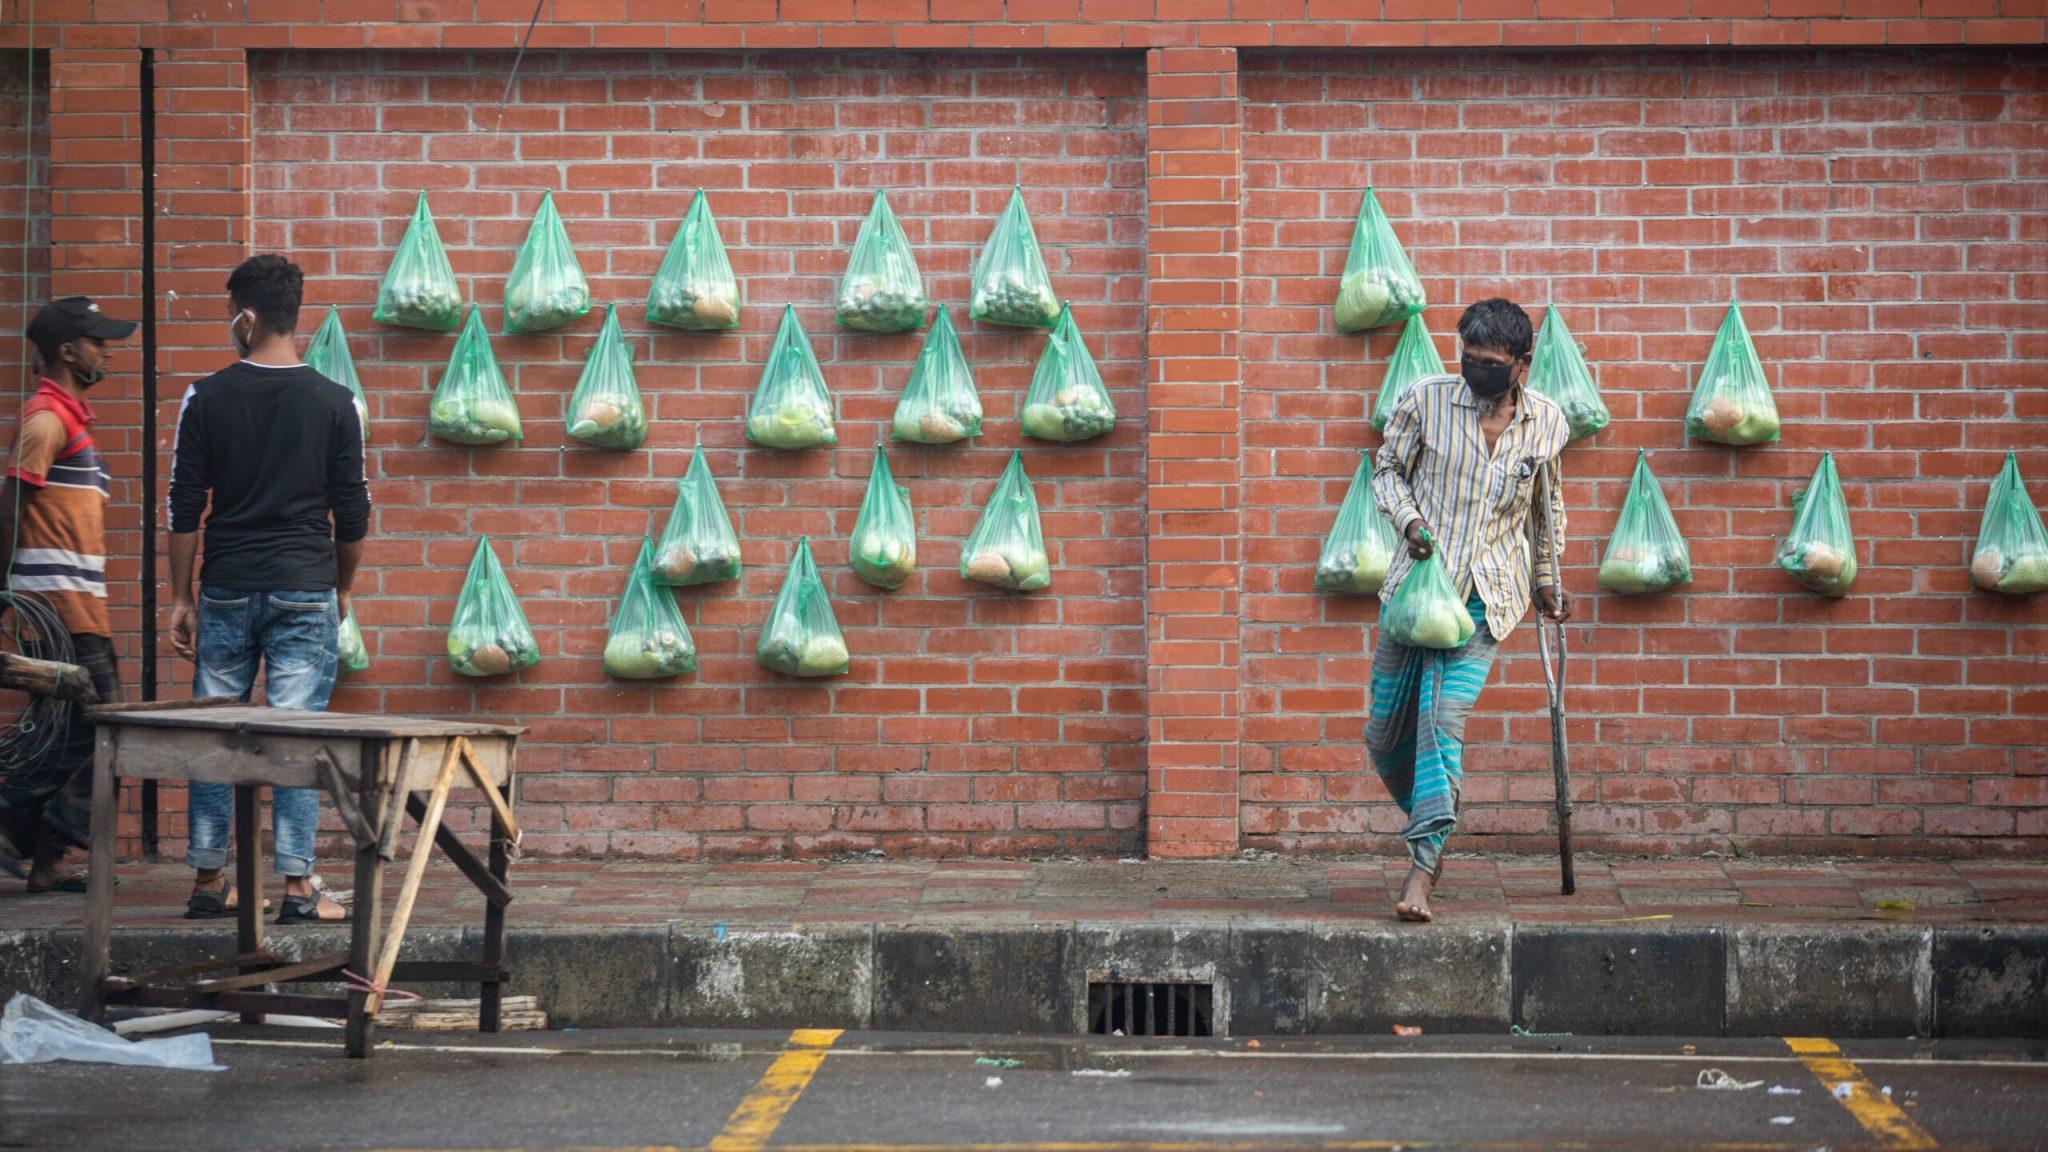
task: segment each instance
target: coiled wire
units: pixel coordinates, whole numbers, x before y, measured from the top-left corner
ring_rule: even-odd
[[[64,769],[51,754],[67,732],[72,702],[28,693],[27,703],[17,715],[0,723],[0,783],[15,789],[33,790],[52,781]],[[11,647],[22,656],[70,664],[76,661],[69,633],[48,601],[33,593],[0,590],[0,635],[12,641]]]

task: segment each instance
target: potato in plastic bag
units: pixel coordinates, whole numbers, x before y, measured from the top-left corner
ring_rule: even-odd
[[[1366,189],[1340,282],[1335,308],[1337,330],[1344,332],[1369,330],[1420,314],[1426,306],[1426,295],[1413,267],[1382,210],[1372,188]]]
[[[463,304],[460,291],[428,205],[426,192],[420,192],[411,222],[379,287],[372,319],[376,322],[435,331],[452,331],[461,324]]]
[[[1637,464],[1616,526],[1598,572],[1598,587],[1626,595],[1661,592],[1692,582],[1688,544],[1679,531],[1657,479],[1648,466],[1645,454],[1639,450]]]
[[[308,345],[304,357],[306,364],[328,379],[344,386],[351,392],[360,422],[363,442],[368,443],[369,415],[366,398],[356,371],[341,323],[338,308],[332,308]]]
[[[1569,439],[1575,441],[1592,435],[1609,424],[1610,414],[1601,397],[1582,352],[1555,305],[1546,310],[1542,327],[1536,339],[1526,385],[1534,392],[1556,403],[1562,411],[1567,423]]]
[[[808,538],[803,538],[790,562],[785,578],[757,644],[757,660],[766,668],[788,676],[808,678],[841,675],[849,669],[850,654],[808,546]]]
[[[1062,310],[1037,242],[1034,229],[1019,187],[1013,187],[1012,195],[977,260],[973,273],[970,315],[975,320],[993,324],[1026,327],[1047,327],[1059,322]]]
[[[474,677],[497,676],[532,666],[540,660],[538,647],[518,600],[496,558],[488,537],[481,537],[462,588],[448,632],[446,646],[451,667],[459,674]]]
[[[1062,307],[1058,323],[1039,360],[1024,402],[1021,423],[1026,436],[1057,442],[1083,441],[1112,430],[1116,417],[1113,403],[1069,308]]]
[[[504,326],[507,333],[529,333],[551,329],[587,314],[591,308],[589,288],[550,193],[544,193],[506,284]]]
[[[2009,453],[2006,463],[1994,481],[1986,501],[1971,561],[1971,579],[1978,588],[2013,595],[2022,595],[2048,590],[2048,530],[2044,530],[2043,519],[2029,496],[2014,453]]]
[[[1335,522],[1324,543],[1316,571],[1314,586],[1321,590],[1355,594],[1377,594],[1386,579],[1398,542],[1391,525],[1376,507],[1372,491],[1372,453],[1365,452],[1342,502]]]
[[[651,544],[645,538],[619,601],[603,653],[603,668],[612,678],[633,680],[665,678],[696,671],[697,659],[694,643],[672,592],[652,579]]]
[[[850,565],[864,582],[885,589],[898,588],[913,573],[916,561],[916,540],[915,519],[907,488],[896,485],[884,451],[877,449],[869,484],[856,521],[850,548]]]
[[[1419,380],[1427,376],[1444,374],[1446,370],[1422,317],[1416,315],[1409,318],[1384,371],[1382,382],[1373,410],[1372,425],[1377,430],[1383,430],[1403,395]]]
[[[642,398],[634,379],[631,348],[624,338],[617,320],[617,305],[608,307],[606,316],[566,410],[567,433],[571,438],[600,448],[633,449],[642,446],[648,433]]]
[[[818,363],[793,307],[787,305],[747,415],[746,436],[751,442],[773,448],[795,450],[837,443],[833,403]]]
[[[1436,552],[1412,565],[1391,596],[1386,598],[1381,611],[1381,626],[1392,639],[1401,644],[1437,649],[1454,649],[1462,646],[1475,635],[1476,627],[1466,604],[1456,593]]]
[[[872,332],[896,332],[914,330],[924,324],[929,303],[908,241],[889,206],[885,191],[878,190],[861,228],[838,293],[834,319],[844,328]]]
[[[1044,545],[1035,495],[1019,452],[1015,452],[962,549],[958,572],[965,579],[1019,591],[1034,591],[1048,587],[1051,580],[1049,560]]]
[[[337,631],[338,676],[345,676],[367,670],[371,663],[356,616],[352,608],[343,618]]]
[[[1731,302],[1685,413],[1687,433],[1694,438],[1735,446],[1777,442],[1780,438],[1780,421],[1769,385],[1737,303]]]
[[[678,482],[678,494],[665,529],[658,542],[651,564],[655,581],[666,585],[687,586],[737,579],[741,571],[740,545],[700,447],[694,452],[685,476]]]
[[[646,302],[647,319],[653,323],[686,330],[724,330],[738,327],[740,299],[737,282],[703,190],[699,188],[653,279]]]
[[[945,444],[980,435],[984,412],[963,352],[945,307],[938,309],[909,379],[895,409],[892,424],[892,439],[927,444]]]
[[[457,443],[472,445],[490,445],[523,438],[520,417],[515,401],[500,370],[477,309],[473,307],[430,404],[429,432],[434,436]]]
[[[1825,452],[1810,484],[1794,496],[1794,521],[1792,531],[1781,541],[1775,556],[1777,564],[1801,584],[1828,597],[1840,597],[1848,591],[1857,573],[1854,544],[1845,501],[1832,455]]]

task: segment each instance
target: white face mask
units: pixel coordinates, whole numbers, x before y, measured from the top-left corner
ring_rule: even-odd
[[[233,346],[239,355],[245,357],[249,354],[253,346],[248,336],[244,335],[241,323],[246,316],[249,330],[253,333],[256,318],[253,312],[245,309],[230,320],[230,335]]]

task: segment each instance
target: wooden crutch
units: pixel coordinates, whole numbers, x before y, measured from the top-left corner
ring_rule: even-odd
[[[1561,891],[1565,896],[1576,893],[1571,834],[1572,809],[1569,791],[1568,762],[1563,695],[1567,646],[1563,621],[1548,622],[1539,611],[1537,632],[1550,709],[1553,776],[1561,874]],[[1562,603],[1561,556],[1552,492],[1552,474],[1546,470],[1539,473],[1543,481],[1540,494],[1547,547],[1551,558],[1553,603]],[[1556,656],[1553,670],[1550,635],[1546,625],[1551,623],[1556,627]]]

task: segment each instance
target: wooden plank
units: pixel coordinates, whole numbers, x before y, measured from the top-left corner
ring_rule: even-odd
[[[395,964],[423,874],[433,852],[433,834],[439,827],[463,744],[460,738],[450,741],[441,765],[438,778],[430,794],[420,836],[399,892],[374,976],[369,982],[376,988],[386,987]],[[373,990],[365,1009],[373,1016],[381,1005],[382,995]]]
[[[96,704],[87,708],[86,712],[98,722],[100,718],[135,713],[153,713],[184,709],[198,709],[237,706],[244,706],[244,701],[231,695],[198,698],[103,704]]]
[[[471,736],[432,736],[419,738],[421,753],[400,776],[401,786],[410,791],[424,791],[433,787],[438,775],[436,768],[450,741],[459,739],[468,743],[470,752],[485,776],[495,785],[502,787],[509,779],[512,750],[516,745],[516,738],[494,735]],[[456,787],[470,787],[468,783],[458,780]]]
[[[330,749],[324,746],[315,756],[315,772],[341,820],[358,847],[375,843],[379,837],[369,825],[357,802],[358,789],[354,778],[344,773]]]
[[[195,962],[124,976],[109,976],[104,983],[110,988],[131,988],[152,985],[161,985],[231,967],[245,968],[266,963],[281,965],[285,962],[266,952],[241,954]]]
[[[181,729],[243,730],[259,733],[326,737],[330,739],[424,737],[470,735],[515,736],[525,733],[524,727],[475,721],[311,711],[252,706],[237,702],[233,705],[204,708],[125,705],[94,712],[96,721],[124,726]]]
[[[360,975],[370,970],[379,951],[384,856],[377,845],[358,845],[354,858],[354,889],[351,914],[350,970]],[[370,770],[361,779],[361,809],[381,813],[380,840],[392,838],[399,822],[399,808],[391,801],[404,794],[392,787],[400,758],[395,741],[364,740],[359,746],[360,760]],[[367,1058],[374,1038],[375,1018],[366,992],[350,990],[345,1001],[345,1053],[352,1058]]]
[[[397,787],[396,782],[408,774],[410,764],[419,757],[420,741],[416,738],[407,738],[401,746],[396,740],[385,743],[382,761],[385,767],[383,804],[379,827],[378,855],[385,861],[395,860],[398,839],[403,829],[403,809],[411,794],[404,789]]]
[[[496,786],[499,781],[507,778],[505,769],[501,766],[495,779],[480,761],[471,741],[465,740],[463,744],[462,757],[464,765],[493,810],[497,821],[504,829],[503,835],[516,847],[521,837],[517,822],[507,802]]]
[[[161,1008],[196,1008],[240,1012],[246,1017],[267,1013],[299,1015],[333,1018],[345,1014],[348,1001],[341,997],[239,990],[215,993],[202,993],[182,988],[152,988],[135,989],[108,995],[108,1003]]]
[[[82,1018],[97,1023],[103,1021],[105,1005],[103,983],[108,971],[117,825],[118,783],[116,768],[121,740],[118,730],[100,729],[96,735],[90,824],[90,864],[80,971],[81,989],[79,1012]]]
[[[485,896],[490,907],[501,908],[510,903],[513,898],[507,887],[444,823],[437,827],[433,835],[434,842],[443,852]],[[406,796],[406,809],[416,823],[424,828],[427,806],[417,794]]]
[[[10,652],[0,652],[0,688],[7,688],[81,704],[98,703],[98,696],[89,671],[80,666],[54,661],[38,659]]]
[[[190,990],[206,993],[239,990],[275,983],[314,978],[337,971],[348,963],[348,954],[343,952],[308,960],[217,979],[194,982]]]
[[[354,779],[360,771],[358,744],[352,742],[336,745],[332,738],[188,729],[123,729],[129,734],[122,747],[123,773],[135,778],[215,782],[233,785],[267,785],[277,787],[321,787],[316,757],[329,746],[342,774]]]
[[[503,905],[488,903],[485,912],[484,943],[484,963],[492,969],[502,969],[505,957],[505,909]],[[502,994],[504,978],[501,974],[484,981],[481,988],[478,1022],[480,1030],[489,1033],[499,1032],[504,1026]],[[494,812],[489,854],[489,871],[500,886],[508,888],[510,854],[513,847],[511,831],[503,826]],[[516,780],[516,746],[509,750],[505,786],[508,800]]]
[[[233,846],[237,893],[238,950],[244,954],[260,952],[263,946],[263,904],[258,791],[254,785],[243,784],[235,786],[233,795],[235,836]],[[261,1022],[259,1014],[243,1011],[242,1023],[253,1024]]]

